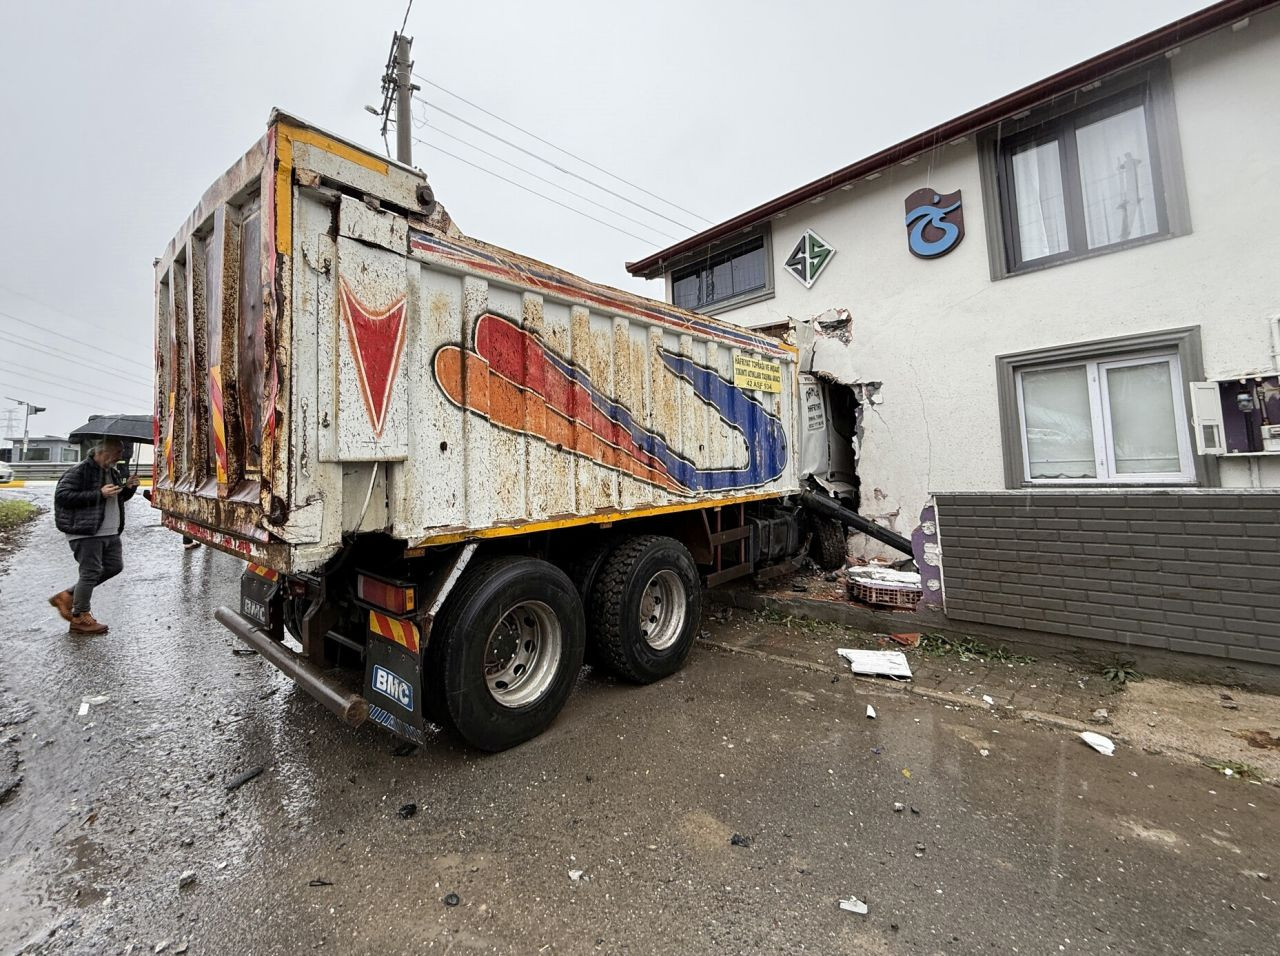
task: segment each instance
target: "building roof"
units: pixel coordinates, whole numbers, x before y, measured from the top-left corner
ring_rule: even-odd
[[[932,128],[799,187],[626,266],[631,275],[650,279],[663,273],[668,264],[680,256],[766,220],[779,213],[911,157],[977,131],[1156,56],[1210,32],[1238,22],[1276,4],[1279,0],[1223,0]]]

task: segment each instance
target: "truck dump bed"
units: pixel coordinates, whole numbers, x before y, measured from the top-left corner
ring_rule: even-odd
[[[419,173],[275,112],[266,136],[211,188],[157,264],[157,459],[155,500],[170,527],[279,571],[299,573],[323,565],[353,532],[385,532],[411,552],[443,544],[796,493],[797,384],[794,351],[776,339],[600,285],[461,235]]]

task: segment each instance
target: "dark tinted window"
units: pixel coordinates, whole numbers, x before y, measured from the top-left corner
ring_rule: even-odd
[[[681,308],[695,309],[766,287],[766,258],[763,236],[710,256],[700,263],[673,272],[673,303]]]

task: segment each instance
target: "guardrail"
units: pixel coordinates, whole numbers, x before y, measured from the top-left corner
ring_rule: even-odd
[[[13,477],[14,481],[40,481],[57,480],[69,469],[79,462],[34,462],[28,461],[10,463],[14,473]],[[153,467],[149,464],[138,466],[131,470],[131,474],[135,475],[140,479],[151,479]]]

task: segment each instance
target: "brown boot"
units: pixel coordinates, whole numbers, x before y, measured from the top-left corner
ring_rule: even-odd
[[[60,592],[49,598],[49,602],[58,612],[62,618],[68,622],[72,620],[73,612],[73,591],[69,589],[64,591]]]
[[[91,613],[86,611],[72,616],[70,620],[69,633],[75,634],[96,635],[108,633],[108,626],[95,620]]]

